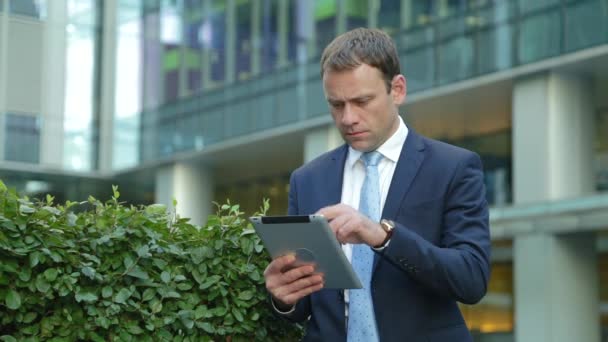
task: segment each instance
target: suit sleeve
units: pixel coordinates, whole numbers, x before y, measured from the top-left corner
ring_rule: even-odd
[[[475,304],[486,294],[490,271],[489,260],[490,254],[489,216],[480,158],[477,154],[471,153],[460,164],[456,169],[445,198],[440,242],[439,246],[433,244],[398,222],[390,243],[383,254],[391,263],[405,272],[412,278],[439,295],[446,296],[467,304]]]

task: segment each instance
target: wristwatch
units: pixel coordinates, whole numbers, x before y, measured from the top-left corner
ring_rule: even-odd
[[[380,222],[381,227],[387,234],[385,240],[378,246],[373,247],[376,248],[380,248],[385,247],[388,242],[391,238],[393,233],[393,231],[396,225],[394,221],[385,219],[382,219]]]

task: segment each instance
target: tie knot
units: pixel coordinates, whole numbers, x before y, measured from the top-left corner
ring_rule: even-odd
[[[368,166],[377,166],[379,163],[382,157],[383,157],[382,154],[377,151],[373,151],[369,152],[366,152],[362,154],[361,159],[367,167]]]

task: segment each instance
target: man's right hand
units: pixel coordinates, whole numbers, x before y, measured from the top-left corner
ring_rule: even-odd
[[[291,308],[302,298],[323,288],[324,282],[323,275],[315,272],[314,266],[310,265],[296,266],[296,257],[292,253],[275,259],[267,267],[264,272],[266,287],[281,310]]]

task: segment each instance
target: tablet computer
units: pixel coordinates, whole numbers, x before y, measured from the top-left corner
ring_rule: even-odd
[[[257,233],[273,259],[294,252],[298,264],[315,264],[317,272],[323,273],[325,282],[324,288],[339,289],[361,289],[362,285],[330,227],[325,217],[318,215],[310,215],[306,216],[257,216],[249,218]]]

